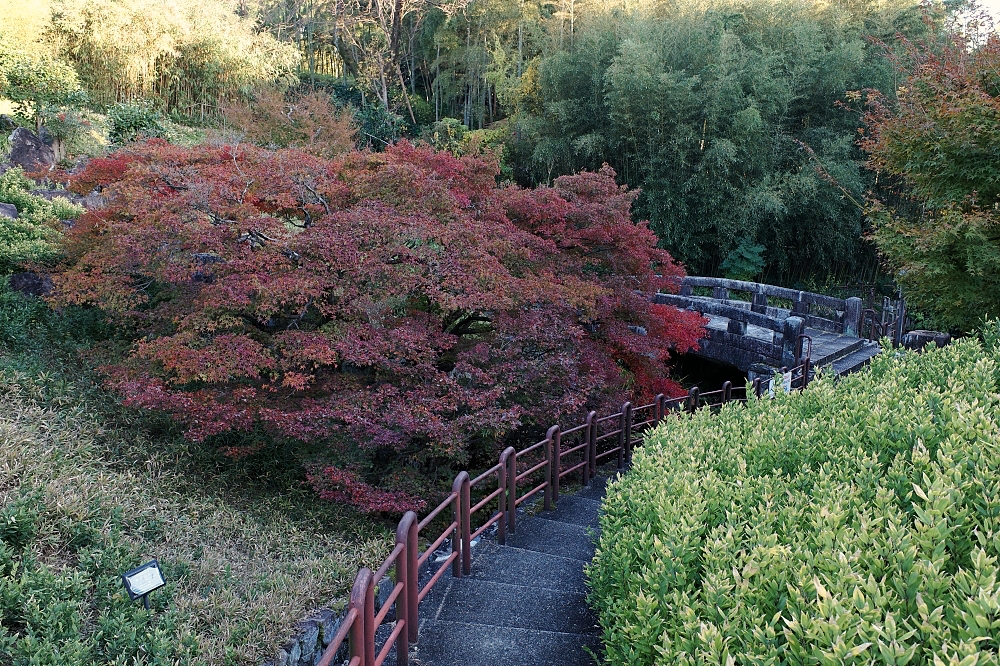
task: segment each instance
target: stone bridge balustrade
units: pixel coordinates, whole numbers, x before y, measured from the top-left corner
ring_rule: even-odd
[[[656,294],[655,302],[697,311],[710,317],[706,338],[701,340],[698,355],[735,366],[747,372],[752,365],[764,364],[771,367],[792,366],[807,352],[800,348],[805,336],[811,343],[814,366],[833,364],[835,373],[848,372],[865,363],[877,352],[878,345],[867,344],[860,337],[864,321],[861,298],[840,299],[835,297],[759,283],[721,278],[690,276],[683,279],[679,294]],[[785,308],[772,305],[770,298],[790,301],[791,307]],[[711,288],[711,297],[695,295],[695,288]],[[732,299],[732,291],[743,294],[746,300]]]

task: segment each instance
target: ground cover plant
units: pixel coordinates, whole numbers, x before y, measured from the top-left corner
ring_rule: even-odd
[[[29,193],[35,185],[33,181],[25,176],[22,168],[15,168],[0,174],[0,203],[13,204],[17,209],[19,216],[15,219],[0,214],[0,276],[24,264],[53,264],[61,255],[60,239],[63,220],[74,220],[82,214],[83,208],[73,204],[64,197],[55,197],[52,201]]]
[[[994,322],[984,344],[971,339],[923,354],[885,353],[874,359],[871,369],[839,380],[821,379],[803,393],[724,407],[717,416],[705,410],[692,417],[671,418],[647,436],[644,447],[636,451],[633,470],[609,487],[596,557],[588,571],[592,600],[600,614],[609,664],[996,664],[1000,634],[1000,585],[996,561],[1000,552],[1000,351]]]
[[[360,518],[353,510],[322,501],[300,484],[301,468],[283,463],[280,450],[270,450],[265,458],[235,463],[211,449],[187,443],[169,421],[121,407],[98,387],[79,352],[110,334],[112,327],[97,313],[69,307],[58,317],[42,303],[9,291],[0,279],[0,664],[15,666],[73,666],[97,664],[259,664],[271,658],[307,612],[324,605],[342,606],[358,567],[375,564],[388,548],[389,533],[379,521]],[[119,574],[154,557],[158,558],[169,585],[152,595],[150,613],[126,598]]]
[[[492,458],[508,438],[588,409],[609,409],[634,393],[669,392],[668,354],[693,348],[702,330],[700,315],[650,303],[648,294],[676,288],[681,271],[643,223],[632,222],[629,210],[636,194],[616,184],[610,169],[559,179],[553,187],[531,190],[496,186],[497,164],[488,157],[462,157],[402,143],[378,154],[354,152],[330,160],[295,150],[270,151],[247,145],[181,148],[154,140],[89,163],[71,186],[83,193],[100,186],[109,204],[86,214],[66,233],[67,269],[55,275],[54,304],[97,306],[129,327],[137,341],[127,359],[112,358],[103,373],[129,405],[166,411],[185,426],[188,438],[211,443],[236,456],[257,452],[269,441],[300,442],[312,483],[323,496],[381,512],[417,507],[477,454]]]

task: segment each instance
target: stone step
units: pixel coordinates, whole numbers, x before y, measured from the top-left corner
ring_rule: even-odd
[[[561,495],[553,511],[541,511],[532,517],[545,520],[561,522],[597,528],[599,524],[598,516],[601,505],[600,501],[591,499],[577,495]]]
[[[599,635],[551,632],[528,629],[436,620],[421,620],[420,625],[420,641],[411,651],[410,663],[416,666],[594,666],[596,662],[590,653],[600,654],[601,644]]]
[[[861,338],[857,338],[841,336],[836,336],[836,338],[828,341],[823,341],[818,345],[814,339],[812,354],[812,363],[814,367],[823,367],[831,364],[837,360],[858,350],[864,345],[865,341]]]
[[[533,517],[520,519],[516,526],[516,533],[507,535],[507,545],[515,547],[588,562],[592,559],[595,550],[594,541],[600,530],[584,526]]]
[[[589,486],[583,488],[572,496],[594,500],[599,502],[604,498],[609,477],[601,476],[596,476],[591,482]]]
[[[523,585],[528,584],[539,588],[586,593],[585,578],[583,572],[584,562],[538,551],[499,545],[494,542],[483,541],[472,550],[472,572],[468,578]]]
[[[846,356],[839,359],[832,363],[833,370],[836,375],[841,376],[858,370],[868,364],[872,358],[881,352],[881,347],[876,343],[866,344],[862,348]]]
[[[451,622],[472,622],[483,625],[575,634],[597,632],[596,619],[586,604],[585,594],[581,592],[547,589],[531,585],[529,577],[524,579],[525,584],[519,585],[467,578],[448,578],[441,581],[428,595],[420,607],[420,617]]]

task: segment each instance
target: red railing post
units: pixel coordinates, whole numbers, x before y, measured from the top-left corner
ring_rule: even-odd
[[[453,502],[453,515],[456,526],[452,538],[452,553],[460,553],[452,563],[452,576],[459,578],[462,576],[462,534],[463,512],[462,501],[463,479],[468,479],[468,473],[463,471],[455,479],[452,486]]]
[[[557,503],[559,498],[561,467],[561,457],[562,453],[561,440],[561,431],[558,425],[552,427],[549,432],[551,436],[550,438],[552,449],[552,501]]]
[[[511,533],[516,532],[516,510],[517,488],[517,458],[516,453],[511,453],[507,460],[508,464],[507,475],[507,508],[505,517],[507,528]]]
[[[811,360],[808,356],[803,363],[803,371],[802,388],[803,390],[808,387],[810,369],[811,367]]]
[[[631,405],[630,401],[623,404],[621,414],[620,412],[617,462],[618,469],[621,470],[625,468],[625,458],[626,438],[630,435],[626,433],[626,415]]]
[[[403,549],[396,561],[395,572],[396,584],[403,583],[402,592],[395,602],[397,621],[402,620],[405,624],[405,630],[398,635],[396,643],[397,665],[402,666],[407,665],[409,642],[418,640],[415,630],[417,626],[417,605],[411,602],[416,599],[416,537],[417,515],[412,511],[407,511],[398,524],[396,535],[396,545],[403,544]]]
[[[374,610],[375,584],[372,572],[368,569],[361,570],[367,573],[364,591],[363,625],[364,629],[364,659],[363,663],[367,666],[373,666],[375,662],[375,635]]]
[[[698,387],[692,387],[689,391],[688,398],[687,411],[693,414],[697,410],[698,406],[700,392]]]
[[[626,403],[626,412],[624,421],[625,425],[624,431],[625,433],[625,449],[624,454],[626,466],[630,466],[632,459],[632,451],[633,405],[630,403]]]
[[[466,576],[471,574],[471,486],[470,477],[468,473],[464,471],[459,475],[462,480],[460,500],[460,505],[462,513],[461,527],[462,537],[462,550],[463,572]]]
[[[515,450],[513,447],[509,447],[501,453],[499,461],[498,478],[498,489],[500,493],[498,497],[498,512],[500,515],[498,522],[498,532],[497,537],[499,545],[504,545],[506,538],[507,508],[507,470],[509,463],[509,459],[514,458]]]
[[[418,516],[414,513],[412,522],[408,526],[405,556],[407,575],[407,587],[405,591],[407,611],[408,631],[410,642],[416,643],[418,639],[418,631],[419,581],[418,572],[419,546],[418,542],[419,528]]]
[[[732,385],[730,381],[726,381],[723,385],[723,393],[722,400],[723,404],[728,403],[731,399]]]
[[[586,448],[590,451],[590,478],[593,479],[597,474],[597,412],[592,412],[586,416],[590,419],[589,441],[591,445]]]
[[[658,394],[654,400],[654,419],[657,424],[664,418],[665,407],[664,409],[665,396],[662,394]]]
[[[349,653],[352,660],[355,656],[360,659],[359,666],[369,666],[366,656],[367,652],[365,644],[366,630],[366,623],[365,608],[367,597],[367,592],[372,576],[372,570],[363,567],[357,574],[350,596],[348,610],[355,609],[357,614],[349,634]]]
[[[546,479],[546,483],[544,491],[544,500],[543,507],[546,512],[552,510],[552,502],[555,501],[554,495],[555,489],[554,480],[558,484],[558,470],[555,468],[553,454],[553,439],[558,435],[559,429],[559,425],[554,425],[548,430],[543,446],[543,453],[546,461],[548,461]]]
[[[587,414],[585,428],[583,438],[586,445],[582,450],[583,456],[583,466],[581,469],[581,478],[583,486],[589,486],[592,476],[590,472],[592,466],[591,451],[590,443],[592,439],[592,431],[595,427],[596,413],[592,411]]]

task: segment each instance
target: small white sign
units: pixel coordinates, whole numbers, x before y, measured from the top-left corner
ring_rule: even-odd
[[[782,380],[784,392],[789,393],[791,392],[792,384],[792,372],[789,371],[783,374],[783,380]]]
[[[124,574],[123,579],[126,589],[133,600],[144,595],[165,585],[165,582],[156,560],[150,562]]]

